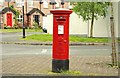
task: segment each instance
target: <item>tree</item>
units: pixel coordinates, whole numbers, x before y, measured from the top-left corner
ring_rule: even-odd
[[[101,2],[79,2],[77,3],[76,3],[73,9],[73,10],[75,13],[83,18],[83,21],[86,21],[91,20],[90,36],[91,37],[93,37],[93,28],[94,20],[96,19],[97,21],[98,17],[102,17],[100,16],[105,17],[106,17],[109,5],[109,2],[103,2],[105,3]]]

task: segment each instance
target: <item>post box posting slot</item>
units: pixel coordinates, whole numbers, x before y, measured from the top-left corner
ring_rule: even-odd
[[[66,21],[66,19],[57,19],[57,21]]]

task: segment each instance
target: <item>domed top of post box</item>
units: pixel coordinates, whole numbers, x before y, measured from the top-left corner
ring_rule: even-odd
[[[61,9],[52,9],[49,11],[53,14],[71,14],[72,12],[72,10],[60,8]]]

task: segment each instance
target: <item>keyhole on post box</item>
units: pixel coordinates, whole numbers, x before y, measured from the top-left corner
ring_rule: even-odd
[[[59,38],[59,42],[63,42],[66,43],[68,41],[66,40],[61,36],[61,38]]]
[[[61,15],[60,18],[63,18]]]

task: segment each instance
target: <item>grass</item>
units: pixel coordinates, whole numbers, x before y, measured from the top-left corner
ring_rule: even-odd
[[[82,72],[73,70],[71,71],[72,70],[68,71],[63,71],[60,73],[48,72],[48,76],[49,75],[62,76],[105,76],[102,74],[91,73],[87,74],[86,72],[86,74]]]
[[[108,38],[89,38],[76,36],[70,36],[70,41],[73,42],[108,42]]]
[[[0,32],[3,33],[7,33],[18,32],[22,32],[24,30],[22,29],[0,29]],[[42,32],[42,30],[40,29],[34,30],[36,29],[26,29],[26,32]]]
[[[49,42],[52,41],[52,35],[46,34],[37,34],[28,36],[24,39],[22,40],[26,40],[37,41]]]
[[[88,38],[77,36],[70,36],[70,42],[108,42],[108,38]],[[51,42],[52,40],[52,35],[48,34],[36,34],[28,36],[24,39],[23,40],[37,41],[39,41],[42,42],[40,41],[45,42]]]
[[[42,32],[42,29],[26,29],[26,32]]]
[[[4,33],[15,32],[22,32],[22,29],[0,29],[0,32]]]
[[[79,71],[63,71],[60,73],[48,72],[49,75],[76,75],[80,76],[81,74],[81,72]]]
[[[118,39],[119,44],[120,43],[120,39]]]

